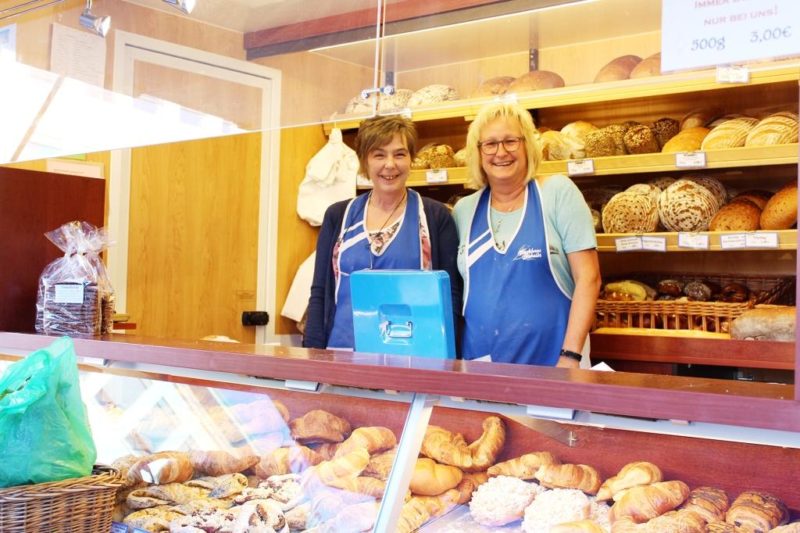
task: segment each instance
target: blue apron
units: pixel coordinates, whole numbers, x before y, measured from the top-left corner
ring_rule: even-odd
[[[340,245],[338,259],[339,276],[336,281],[335,299],[336,304],[333,327],[328,342],[328,348],[343,348],[352,349],[354,345],[354,335],[350,286],[350,273],[365,269],[422,269],[422,256],[420,238],[420,216],[422,209],[421,197],[414,190],[408,190],[408,199],[400,226],[393,238],[381,251],[380,255],[372,254],[366,228],[366,211],[369,195],[361,195],[351,201],[347,206],[339,238]]]
[[[490,189],[485,187],[481,195],[471,222],[467,251],[464,307],[465,327],[462,352],[465,360],[490,355],[492,361],[501,362],[556,366],[566,330],[571,300],[557,283],[550,265],[548,244],[539,188],[535,181],[531,179],[525,192],[524,211],[515,234],[504,251],[496,247],[490,223]]]

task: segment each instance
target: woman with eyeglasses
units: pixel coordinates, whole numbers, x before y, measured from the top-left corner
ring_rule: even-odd
[[[595,236],[591,214],[579,190],[569,178],[559,175],[536,179],[535,175],[540,153],[530,112],[516,104],[496,103],[483,108],[469,127],[467,138],[467,163],[472,184],[481,189],[457,203],[453,212],[460,238],[458,264],[464,283],[464,329],[462,339],[463,359],[489,358],[493,361],[566,367],[588,366],[588,334],[594,320],[594,310],[601,283]]]
[[[372,190],[351,200],[334,203],[326,211],[318,238],[315,266],[307,314],[307,320],[303,346],[313,348],[354,349],[354,335],[350,294],[350,273],[365,269],[406,269],[443,270],[449,273],[454,310],[459,310],[461,305],[461,283],[456,264],[458,237],[453,219],[444,205],[405,187],[416,150],[417,134],[413,121],[398,116],[370,118],[362,122],[355,140],[355,147],[360,163],[360,172],[372,182]]]

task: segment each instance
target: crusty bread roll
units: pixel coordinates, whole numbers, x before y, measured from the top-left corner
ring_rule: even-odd
[[[769,199],[761,214],[760,221],[761,229],[768,230],[777,230],[788,229],[795,225],[797,221],[797,212],[798,208],[797,199],[797,183],[793,182],[783,187]]]
[[[512,93],[520,93],[524,92],[563,87],[565,86],[563,78],[555,72],[540,70],[536,70],[527,73],[519,77],[509,85],[507,92]]]
[[[543,160],[551,161],[568,160],[571,155],[571,148],[561,132],[554,130],[548,130],[540,134],[539,142],[542,152]]]
[[[412,494],[428,496],[435,496],[455,487],[460,483],[463,477],[463,473],[459,468],[452,466],[439,464],[429,458],[419,458],[416,463],[409,486]]]
[[[630,78],[633,79],[653,76],[657,76],[661,74],[661,53],[659,52],[644,59],[633,68],[630,73]]]
[[[624,517],[630,517],[635,523],[642,523],[674,509],[684,502],[690,491],[688,485],[681,481],[675,480],[634,487],[626,491],[611,509],[610,516],[612,523]]]
[[[663,146],[661,151],[665,153],[688,152],[700,150],[703,140],[710,130],[704,127],[699,126],[680,130],[682,131],[673,137]]]
[[[757,123],[757,119],[750,117],[741,117],[724,121],[713,129],[705,136],[701,145],[702,150],[734,148],[744,146],[747,136],[750,131]]]
[[[745,142],[745,146],[761,146],[794,143],[798,141],[798,118],[797,114],[790,112],[779,112],[764,118],[754,127],[750,131]]]
[[[754,231],[759,229],[759,222],[761,211],[753,202],[743,199],[735,200],[721,208],[710,222],[709,227],[709,231]]]
[[[737,339],[769,340],[790,342],[795,340],[795,330],[796,308],[792,306],[777,306],[775,307],[759,307],[745,311],[731,323],[730,329],[731,337]]]
[[[493,78],[487,79],[476,88],[471,95],[472,98],[489,97],[505,94],[507,92],[510,85],[515,79],[513,76],[499,76]]]
[[[610,499],[617,493],[635,486],[646,485],[662,481],[663,477],[660,468],[653,463],[640,461],[626,464],[619,472],[618,474],[604,481],[597,493],[597,499],[601,501]]]
[[[660,148],[654,132],[651,128],[645,125],[638,125],[630,128],[624,133],[624,140],[626,151],[631,154],[639,154],[659,152]]]
[[[763,190],[749,190],[737,194],[731,201],[741,199],[750,201],[759,207],[762,211],[773,194]]]
[[[623,55],[612,60],[601,68],[598,72],[594,80],[595,83],[629,79],[632,70],[642,61],[641,57],[634,55]]]

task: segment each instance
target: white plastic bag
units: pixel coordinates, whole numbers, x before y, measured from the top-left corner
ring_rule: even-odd
[[[325,211],[330,205],[338,201],[353,198],[356,193],[356,177],[359,166],[358,158],[355,152],[343,142],[341,130],[333,128],[328,142],[307,164],[305,177],[299,188],[297,204],[297,212],[299,216],[313,226],[321,225]]]

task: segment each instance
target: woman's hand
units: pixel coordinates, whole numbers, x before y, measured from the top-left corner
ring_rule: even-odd
[[[558,361],[556,367],[565,368],[574,368],[576,369],[580,367],[580,362],[573,358],[564,356],[560,356]]]

